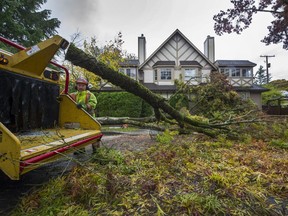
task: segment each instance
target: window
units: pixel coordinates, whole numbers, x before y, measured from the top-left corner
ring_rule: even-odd
[[[224,76],[225,74],[228,78],[230,75],[230,69],[229,68],[225,68],[224,71]]]
[[[232,68],[231,72],[231,76],[234,77],[240,77],[240,69]]]
[[[243,100],[248,100],[250,97],[250,92],[240,92],[238,93]]]
[[[122,73],[124,73],[124,68],[119,68],[119,72]]]
[[[132,69],[128,68],[126,70],[126,75],[130,77],[131,77],[131,70]]]
[[[221,73],[228,77],[230,76],[229,71],[230,73],[230,69],[228,68],[221,68],[220,71]]]
[[[161,80],[171,80],[171,69],[167,69],[169,68],[165,69],[161,69]]]
[[[158,79],[158,77],[157,70],[154,70],[154,80],[157,81]]]
[[[132,70],[130,74],[131,79],[132,78],[136,78],[136,75],[135,70]]]
[[[185,73],[184,78],[185,81],[188,81],[196,77],[196,69],[185,69]]]
[[[252,69],[242,69],[242,76],[245,77],[252,77]]]

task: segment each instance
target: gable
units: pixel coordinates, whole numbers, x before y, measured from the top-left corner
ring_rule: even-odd
[[[197,48],[192,44],[178,29],[149,57],[141,66],[140,64],[139,70],[151,69],[157,62],[167,61],[165,62],[175,61],[175,68],[181,67],[181,62],[186,62],[190,61],[197,62],[203,69],[212,70],[217,70],[216,66]]]

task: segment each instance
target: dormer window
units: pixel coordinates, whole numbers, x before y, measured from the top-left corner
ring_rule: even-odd
[[[192,82],[191,84],[195,82],[196,82],[200,83],[202,78],[201,71],[202,67],[200,63],[196,61],[180,61],[181,69],[182,67],[181,72],[182,70],[181,74],[183,78],[183,81],[188,82]]]
[[[172,78],[174,79],[172,75],[173,75],[172,73],[174,69],[175,65],[175,61],[158,61],[153,65],[154,73],[154,81],[168,81],[172,80]]]
[[[186,70],[185,68],[184,80],[187,81],[191,80],[197,77],[196,70],[195,68],[187,68]]]
[[[172,72],[171,74],[171,69],[169,68],[161,68],[161,80],[171,80],[172,75],[171,77]]]

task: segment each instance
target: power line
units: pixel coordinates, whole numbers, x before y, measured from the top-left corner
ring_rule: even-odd
[[[265,63],[266,61],[266,66],[267,80],[267,85],[269,82],[269,69],[271,65],[268,61],[268,58],[273,57],[275,57],[275,55],[269,55],[271,56],[267,55],[262,55],[259,57],[265,57],[266,59]]]

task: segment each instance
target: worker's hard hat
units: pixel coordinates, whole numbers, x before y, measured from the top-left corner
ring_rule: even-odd
[[[76,84],[83,84],[88,85],[88,81],[84,78],[79,78],[76,80]]]

